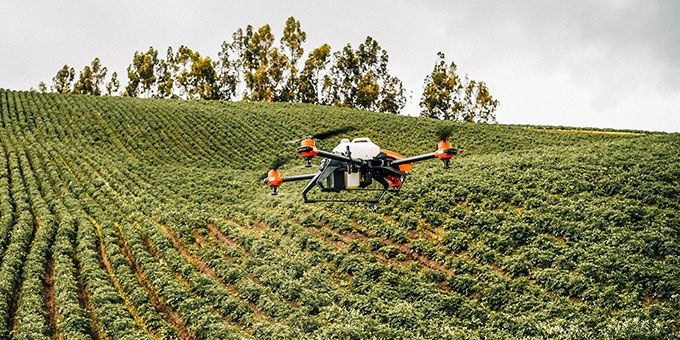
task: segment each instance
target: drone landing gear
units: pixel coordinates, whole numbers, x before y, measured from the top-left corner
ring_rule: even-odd
[[[306,168],[310,168],[312,167],[312,163],[311,162],[313,157],[308,156],[304,158],[305,162],[305,163],[304,167]]]
[[[302,195],[305,203],[320,203],[324,202],[333,203],[371,203],[371,204],[380,202],[387,192],[398,194],[401,188],[402,187],[391,187],[389,183],[384,178],[380,177],[375,178],[376,181],[382,185],[382,189],[373,189],[367,188],[347,190],[338,190],[324,186],[323,181],[318,179],[323,178],[323,173],[318,173],[303,190]],[[379,194],[375,197],[371,199],[317,199],[308,197],[308,193],[316,186],[318,186],[320,192],[331,192],[335,193],[346,192],[373,191],[379,191]]]
[[[303,192],[303,198],[305,203],[321,203],[325,202],[330,203],[370,203],[372,204],[380,202],[387,192],[397,192],[392,190],[384,188],[386,189],[355,189],[351,190],[352,192],[365,191],[381,191],[375,198],[371,199],[317,199],[309,198],[307,195],[308,192]],[[322,189],[321,192],[325,192]]]

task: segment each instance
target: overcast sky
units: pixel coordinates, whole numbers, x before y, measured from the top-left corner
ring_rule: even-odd
[[[46,1],[4,0],[0,12],[0,88],[27,89],[42,81],[49,82],[60,66],[68,64],[79,70],[96,56],[112,71],[124,74],[134,52],[153,46],[163,51],[169,46],[185,45],[216,58],[221,42],[229,39],[234,30],[249,24],[258,27],[269,22],[279,39],[286,17],[298,18],[308,35],[306,52],[328,42],[335,52],[349,42],[355,47],[368,35],[374,37],[390,55],[389,70],[403,81],[410,95],[404,114],[416,115],[425,76],[433,69],[437,51],[441,51],[471,78],[487,82],[492,94],[501,101],[496,117],[500,123],[561,125],[585,127],[605,127],[680,132],[680,1],[599,1],[310,1],[115,1]]]

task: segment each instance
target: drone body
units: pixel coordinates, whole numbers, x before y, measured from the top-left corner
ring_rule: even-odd
[[[408,174],[412,167],[412,163],[435,158],[442,160],[445,168],[449,168],[449,161],[457,152],[445,138],[439,142],[437,151],[417,156],[406,158],[394,152],[382,149],[368,138],[344,139],[330,152],[318,149],[313,138],[308,137],[301,140],[300,147],[296,150],[306,162],[306,167],[311,167],[311,160],[317,156],[324,158],[317,173],[296,176],[282,177],[277,169],[270,170],[264,182],[272,189],[272,195],[276,195],[278,187],[284,182],[308,180],[309,182],[302,192],[304,203],[323,202],[361,202],[378,203],[387,192],[398,193],[405,181]],[[377,197],[367,200],[310,199],[307,194],[317,186],[321,192],[340,192],[344,190],[373,190],[369,188],[374,182],[382,186]]]

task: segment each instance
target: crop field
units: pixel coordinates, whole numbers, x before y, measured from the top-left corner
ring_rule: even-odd
[[[163,100],[32,93],[0,90],[0,338],[112,339],[291,338],[584,338],[679,337],[680,327],[680,140],[679,134],[457,123],[303,104]],[[317,143],[328,151],[342,138],[369,137],[380,146],[409,156],[436,150],[436,131],[446,123],[454,128],[453,142],[463,151],[445,171],[438,161],[416,164],[400,196],[388,196],[379,204],[303,204],[300,192],[304,183],[285,183],[274,197],[260,180],[276,154],[290,155],[292,160],[280,170],[287,175],[309,172],[286,140],[350,124],[353,131]]]

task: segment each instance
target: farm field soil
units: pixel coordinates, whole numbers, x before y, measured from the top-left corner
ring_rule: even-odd
[[[0,338],[159,338],[558,338],[678,338],[680,325],[680,135],[646,132],[454,123],[306,104],[161,100],[52,94],[0,90]],[[388,196],[379,204],[303,204],[299,193],[304,183],[285,183],[274,198],[260,180],[272,159],[280,153],[292,158],[281,170],[286,175],[309,173],[286,140],[351,124],[348,133],[317,143],[328,151],[342,138],[369,137],[382,147],[410,156],[436,149],[437,133],[444,125],[454,128],[453,142],[463,151],[445,171],[439,162],[416,164],[400,196]]]

